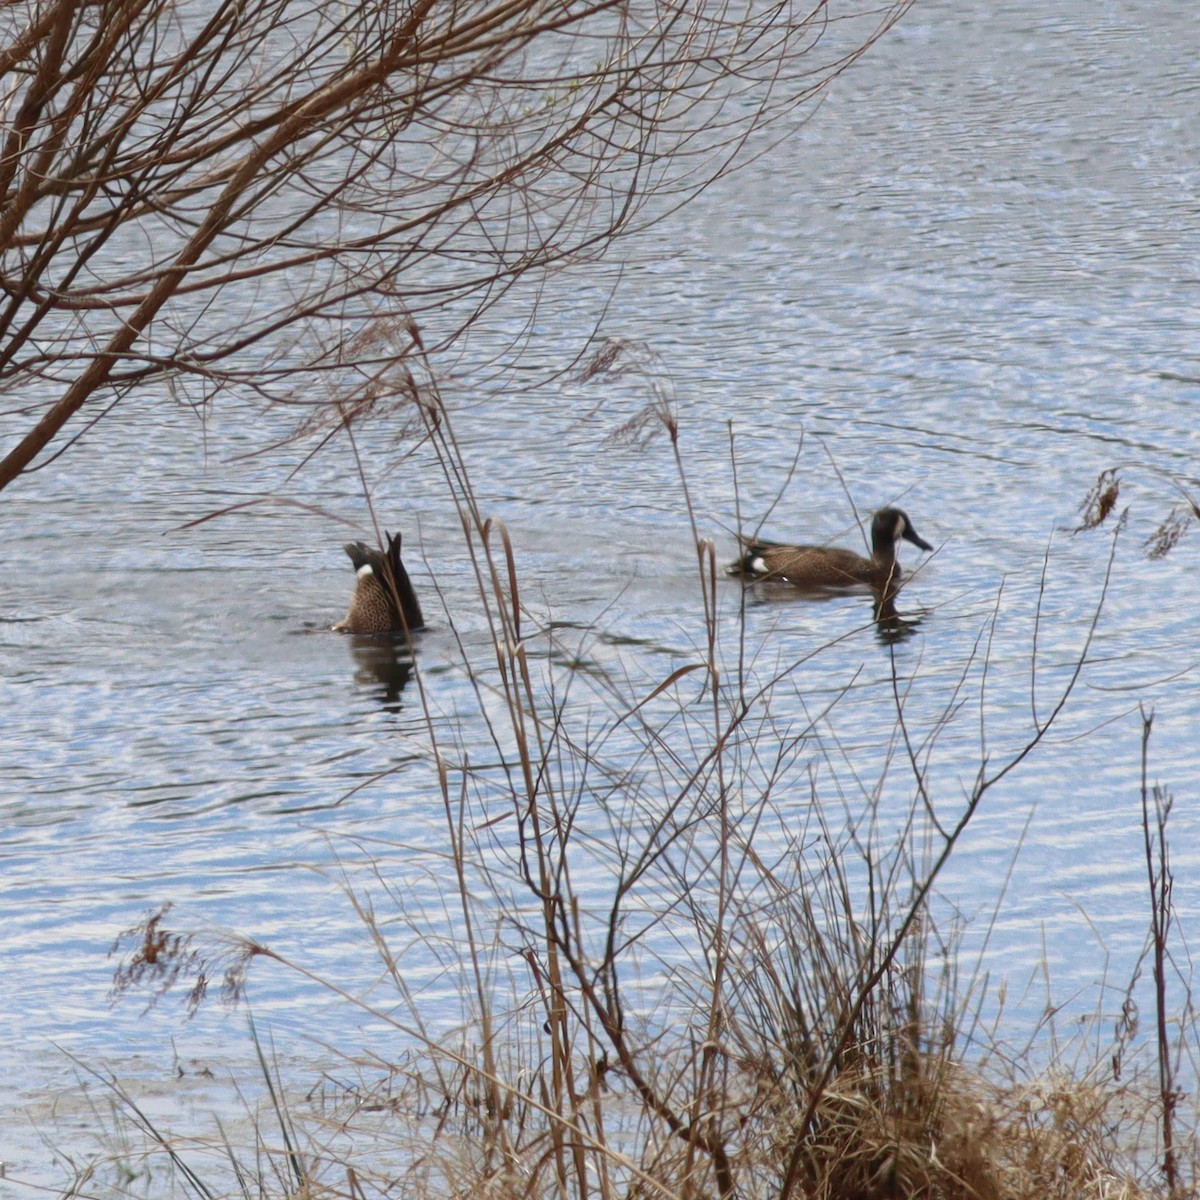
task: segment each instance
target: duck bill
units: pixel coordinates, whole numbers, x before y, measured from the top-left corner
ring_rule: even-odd
[[[912,543],[924,551],[928,552],[932,551],[933,547],[917,534],[910,524],[906,523],[906,527],[902,535],[904,539]]]

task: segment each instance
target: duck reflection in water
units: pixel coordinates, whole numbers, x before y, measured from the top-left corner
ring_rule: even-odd
[[[885,646],[896,645],[915,635],[923,619],[923,615],[903,615],[898,612],[895,602],[896,588],[889,592],[880,591],[873,594],[874,618],[878,640]]]
[[[395,634],[383,635],[379,634],[367,635],[357,634],[350,637],[350,647],[356,666],[354,681],[371,695],[383,709],[395,712],[401,708],[401,694],[411,679],[415,668],[415,659],[411,648],[405,639]]]
[[[350,634],[352,651],[359,668],[355,677],[360,684],[380,686],[380,701],[387,708],[398,707],[400,695],[412,675],[414,667],[413,649],[410,635],[424,627],[423,613],[401,556],[401,538],[388,533],[386,550],[381,551],[362,542],[347,543],[344,548],[355,570],[356,584],[347,614],[333,629]]]

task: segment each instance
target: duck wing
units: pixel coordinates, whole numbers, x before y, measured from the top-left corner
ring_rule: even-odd
[[[846,586],[874,582],[879,573],[878,565],[844,548],[785,544],[766,541],[755,541],[745,545],[741,558],[730,567],[730,574],[759,579],[778,579],[802,585],[825,586]]]

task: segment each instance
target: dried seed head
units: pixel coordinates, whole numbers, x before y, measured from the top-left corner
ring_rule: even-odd
[[[1093,529],[1102,524],[1109,516],[1115,507],[1119,498],[1120,482],[1118,471],[1114,468],[1108,468],[1101,472],[1080,507],[1080,511],[1083,515],[1082,523],[1071,532],[1076,533]]]

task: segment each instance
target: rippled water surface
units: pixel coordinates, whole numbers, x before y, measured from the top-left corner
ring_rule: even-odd
[[[785,487],[764,534],[856,543],[852,510],[900,501],[936,551],[902,598],[917,631],[895,649],[914,730],[933,728],[982,643],[991,659],[984,709],[994,763],[1029,736],[1032,687],[1044,714],[1086,642],[1113,543],[1110,529],[1070,536],[1099,471],[1120,467],[1127,522],[1076,700],[1035,756],[990,796],[943,879],[944,902],[985,924],[1000,905],[983,964],[1021,988],[1041,961],[1070,1014],[1116,1008],[1097,986],[1124,986],[1148,924],[1139,824],[1141,705],[1155,712],[1149,775],[1176,795],[1171,828],[1178,925],[1194,940],[1200,907],[1195,590],[1200,528],[1157,561],[1143,546],[1182,495],[1200,496],[1200,83],[1200,27],[1182,5],[927,5],[918,7],[768,153],[623,249],[624,263],[582,273],[542,301],[528,363],[564,367],[608,301],[600,332],[650,346],[679,409],[681,455],[700,528],[731,558],[738,515],[753,526]],[[140,1081],[158,1111],[190,1117],[253,1061],[242,1016],[208,1004],[186,1025],[177,1002],[108,1004],[114,937],[167,900],[179,923],[239,931],[356,987],[371,987],[377,968],[338,878],[373,857],[422,914],[447,837],[414,680],[381,675],[377,653],[327,632],[350,592],[344,528],[299,506],[261,505],[184,527],[239,500],[286,496],[369,528],[349,448],[330,451],[291,477],[299,451],[244,458],[288,427],[220,404],[201,421],[158,395],[131,400],[57,462],[11,487],[0,506],[0,694],[1,1066],[12,1093],[0,1120],[0,1153],[12,1174],[39,1175],[50,1159],[31,1128],[83,1148],[93,1127],[65,1055]],[[525,394],[451,380],[446,392],[484,510],[507,524],[532,612],[593,631],[586,655],[646,681],[696,658],[703,632],[678,470],[664,438],[645,446],[611,436],[649,395],[644,377],[610,383],[562,382]],[[819,729],[866,776],[881,766],[895,723],[888,653],[860,596],[817,603],[751,592],[747,641],[762,663],[801,660],[788,682],[803,722],[846,690]],[[434,465],[379,436],[359,439],[381,522],[404,530],[409,567],[427,596],[434,576],[470,654],[489,645],[454,514]],[[285,1062],[310,1060],[331,1004],[282,970],[253,975],[254,1012]],[[444,615],[422,639],[419,664],[433,711],[475,745],[479,703]],[[949,729],[929,775],[946,814],[954,810],[978,765],[978,712]],[[436,1002],[455,980],[433,968],[411,982]],[[732,580],[721,589],[722,621],[736,622],[742,589]]]

